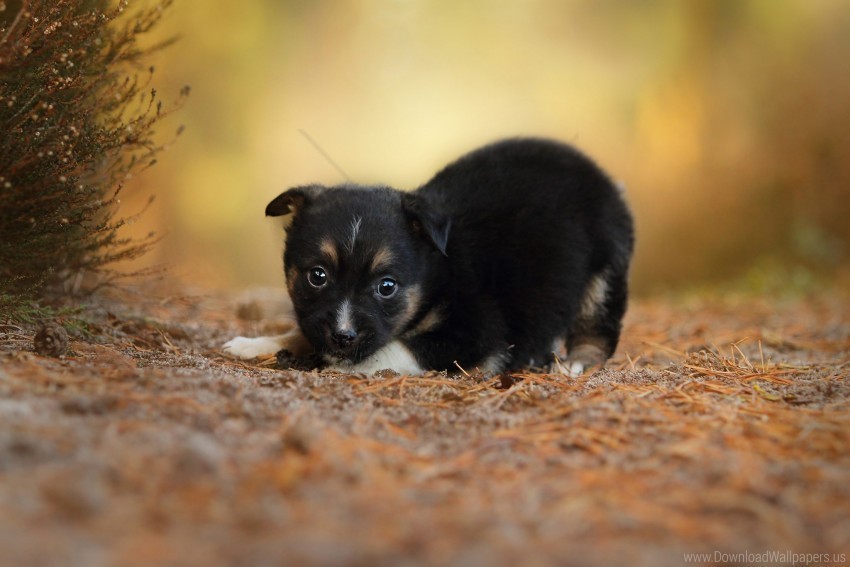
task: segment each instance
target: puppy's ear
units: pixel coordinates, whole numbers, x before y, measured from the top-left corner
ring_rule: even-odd
[[[272,200],[267,206],[265,210],[265,216],[281,216],[296,212],[307,206],[320,194],[325,191],[325,187],[318,185],[311,185],[292,188],[282,193]]]
[[[425,235],[443,255],[448,256],[446,251],[451,221],[434,204],[427,201],[419,195],[405,192],[402,196],[402,205],[405,213],[415,232]]]

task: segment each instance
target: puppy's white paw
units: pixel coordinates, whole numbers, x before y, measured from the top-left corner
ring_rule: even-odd
[[[569,366],[568,373],[569,377],[574,378],[580,377],[584,371],[584,363],[577,361],[573,361]]]
[[[222,346],[225,353],[244,360],[265,356],[273,355],[283,348],[283,345],[280,337],[263,337],[251,338],[239,336],[229,341]]]
[[[596,344],[590,343],[584,343],[574,346],[568,354],[566,361],[568,368],[569,376],[575,378],[580,376],[593,367],[602,367],[607,359],[607,355],[603,348]]]
[[[556,356],[556,361],[547,366],[547,372],[550,374],[554,374],[574,378],[580,377],[584,372],[586,366],[583,362],[575,360],[564,359]]]

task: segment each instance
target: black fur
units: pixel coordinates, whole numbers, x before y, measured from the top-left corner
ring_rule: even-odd
[[[291,295],[301,330],[319,354],[355,363],[371,355],[392,340],[401,340],[424,369],[474,368],[484,364],[497,371],[552,363],[553,342],[564,337],[569,351],[583,344],[596,345],[607,359],[616,349],[627,299],[627,273],[633,246],[633,222],[618,189],[592,161],[568,145],[540,139],[513,139],[486,146],[450,164],[417,190],[407,193],[384,187],[301,187],[284,192],[270,203],[265,213],[273,216],[295,213],[287,234],[284,263]],[[340,302],[349,298],[351,320],[357,336],[352,345],[334,343],[333,333]],[[326,268],[328,281],[320,290],[313,286],[305,275],[317,265]],[[375,291],[385,276],[397,281],[398,292],[388,300]],[[394,260],[376,272],[369,268],[380,248],[388,248]],[[338,251],[338,263],[333,267],[320,247],[330,240]],[[353,248],[347,248],[356,218],[362,219]]]

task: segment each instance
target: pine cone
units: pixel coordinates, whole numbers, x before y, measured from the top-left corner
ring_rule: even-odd
[[[66,330],[60,325],[53,322],[43,324],[34,337],[34,348],[35,352],[43,356],[52,356],[56,357],[60,356],[66,352],[68,345],[68,336]]]

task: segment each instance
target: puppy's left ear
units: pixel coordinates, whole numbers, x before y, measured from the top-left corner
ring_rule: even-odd
[[[318,185],[311,185],[292,188],[282,193],[272,200],[267,206],[265,210],[265,215],[274,217],[286,215],[295,212],[295,213],[307,206],[320,194],[325,191],[325,187]]]
[[[404,193],[402,197],[402,206],[406,215],[414,230],[425,235],[444,256],[448,256],[446,252],[451,221],[448,217],[439,210],[437,206],[418,195],[413,193]]]

